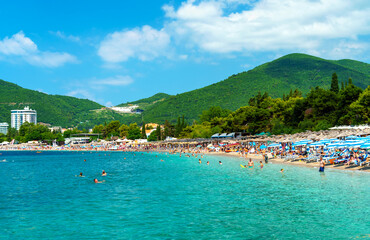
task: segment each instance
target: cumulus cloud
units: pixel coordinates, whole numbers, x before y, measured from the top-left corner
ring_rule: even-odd
[[[0,42],[0,53],[7,55],[25,55],[36,52],[37,50],[37,45],[29,38],[25,37],[24,33],[21,31],[12,36],[11,38],[7,37],[6,37],[1,41]]]
[[[191,48],[196,47],[203,51],[214,53],[250,52],[257,51],[296,50],[308,51],[313,49],[322,52],[327,48],[339,48],[344,46],[337,43],[344,39],[349,46],[366,47],[367,43],[357,44],[359,35],[370,35],[370,6],[367,0],[323,0],[319,1],[303,0],[262,0],[243,10],[240,6],[239,11],[230,13],[227,8],[229,3],[250,4],[250,1],[236,0],[202,1],[189,0],[176,9],[172,6],[167,5],[163,7],[168,21],[164,29],[169,34],[178,41],[185,42]]]
[[[129,76],[123,76],[119,75],[118,76],[102,79],[98,80],[94,80],[92,83],[93,84],[99,85],[116,86],[125,86],[129,85],[134,82],[132,78]]]
[[[10,37],[6,37],[2,40],[0,40],[0,54],[6,56],[1,60],[6,60],[13,57],[19,57],[21,58],[30,64],[39,66],[50,67],[58,67],[63,65],[66,63],[76,63],[77,61],[76,57],[70,54],[62,52],[56,52],[40,51],[37,46],[30,38],[26,37],[24,33],[21,31]]]
[[[170,42],[170,36],[163,30],[157,30],[149,26],[144,26],[141,28],[135,28],[137,29],[119,31],[108,35],[101,43],[98,51],[98,55],[105,61],[114,63],[127,61],[130,58],[137,58],[143,61],[147,61],[162,56],[166,54],[166,50]]]

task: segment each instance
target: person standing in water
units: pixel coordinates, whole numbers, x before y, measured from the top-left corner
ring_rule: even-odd
[[[254,163],[250,157],[248,164],[249,169],[250,168],[254,168]]]
[[[263,162],[261,160],[260,162],[260,168],[262,169],[264,166]]]
[[[324,172],[325,163],[323,159],[321,158],[323,157],[320,157],[321,161],[320,160],[320,165],[319,172]]]

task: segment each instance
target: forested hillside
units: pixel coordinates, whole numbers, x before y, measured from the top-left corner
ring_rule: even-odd
[[[140,109],[142,109],[144,110],[156,103],[163,101],[169,98],[171,95],[164,93],[158,93],[154,95],[153,96],[135,101],[131,102],[123,103],[116,106],[119,107],[125,107],[131,105],[138,105]]]
[[[318,86],[328,89],[330,86],[332,73],[337,72],[339,83],[347,81],[351,77],[354,84],[364,89],[370,84],[370,65],[366,63],[350,60],[338,60],[340,61],[327,60],[304,54],[290,54],[273,61],[261,65],[251,70],[237,74],[231,76],[227,79],[203,88],[169,97],[169,98],[150,107],[144,113],[144,120],[147,122],[163,122],[167,120],[174,122],[178,116],[185,116],[188,123],[198,119],[203,110],[209,109],[212,106],[219,106],[226,109],[235,110],[242,106],[247,106],[250,98],[261,92],[268,92],[271,97],[282,97],[290,92],[290,90],[299,89],[304,95],[309,92],[310,88]]]
[[[107,121],[117,120],[130,122],[137,119],[137,116],[132,116],[131,119],[127,119],[127,117],[109,110],[93,111],[92,110],[100,109],[104,106],[90,100],[58,95],[50,95],[40,92],[23,88],[15,84],[1,80],[0,81],[0,122],[8,122],[10,125],[11,111],[13,109],[23,109],[26,105],[33,109],[37,110],[37,114],[38,122],[48,123],[57,126],[70,127],[79,125],[88,128],[100,123]]]

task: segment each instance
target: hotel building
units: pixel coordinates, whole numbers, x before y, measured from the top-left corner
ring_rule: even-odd
[[[27,122],[37,124],[37,114],[36,110],[33,110],[28,107],[26,107],[22,110],[11,110],[11,127],[17,129],[15,130],[19,130],[20,126],[24,123]]]

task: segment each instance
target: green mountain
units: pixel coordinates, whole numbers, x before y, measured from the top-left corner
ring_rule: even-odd
[[[328,60],[304,54],[290,54],[261,65],[251,70],[237,74],[231,76],[227,79],[203,88],[198,89],[173,96],[163,101],[150,106],[144,113],[144,120],[147,122],[163,122],[167,120],[175,121],[178,116],[184,115],[188,122],[198,119],[202,111],[208,109],[212,106],[220,106],[227,109],[235,110],[248,104],[248,100],[259,92],[267,92],[273,97],[281,97],[292,89],[298,89],[306,93],[313,87],[320,86],[324,88],[330,88],[331,79],[332,73],[337,72],[339,82],[346,81],[351,77],[354,84],[362,88],[366,88],[370,83],[370,66],[369,64],[351,60],[337,60],[339,61]]]
[[[132,105],[138,105],[140,109],[144,109],[143,110],[147,109],[153,105],[160,102],[165,100],[169,98],[171,95],[164,93],[158,93],[154,95],[153,96],[135,101],[131,102],[129,102],[117,105],[117,107],[126,107]]]
[[[141,118],[140,116],[128,115],[124,116],[113,111],[105,109],[103,106],[95,102],[85,99],[81,99],[73,97],[57,95],[50,95],[40,92],[23,88],[15,84],[1,80],[0,81],[0,122],[8,122],[10,125],[11,114],[11,110],[16,109],[23,109],[26,105],[33,109],[37,110],[37,114],[38,122],[48,123],[55,126],[69,127],[76,126],[88,128],[92,127],[96,124],[100,124],[105,122],[109,122],[113,120],[119,120],[123,122],[131,122]]]

